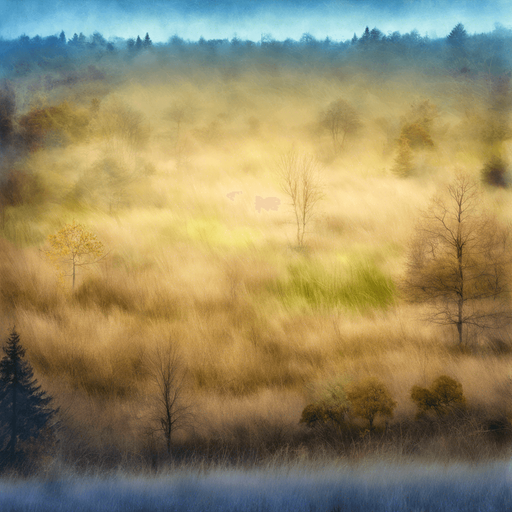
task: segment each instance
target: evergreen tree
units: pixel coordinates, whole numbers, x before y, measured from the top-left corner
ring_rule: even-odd
[[[138,50],[142,49],[143,43],[140,37],[141,36],[137,36],[137,38],[135,44],[136,49]]]
[[[33,375],[31,364],[23,359],[25,355],[25,349],[21,346],[19,334],[13,328],[6,345],[3,349],[5,355],[0,363],[0,460],[3,466],[13,467],[23,453],[19,449],[19,443],[36,439],[54,416],[57,411],[48,406],[53,399],[42,391]]]
[[[64,30],[63,32],[62,30],[59,36],[59,42],[63,45],[67,44],[66,43],[66,38]]]
[[[362,36],[361,37],[360,42],[362,42],[364,43],[370,40],[370,31],[368,26],[366,26],[365,30]]]
[[[146,33],[143,43],[143,45],[145,48],[149,48],[152,44],[152,42],[150,38],[148,33]]]
[[[467,33],[462,23],[458,23],[452,30],[447,37],[447,41],[451,46],[458,47],[463,47],[467,38]]]
[[[369,36],[371,41],[378,41],[382,39],[384,34],[377,28],[375,27],[370,31],[370,35]]]

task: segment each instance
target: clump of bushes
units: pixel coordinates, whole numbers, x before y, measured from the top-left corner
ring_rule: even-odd
[[[343,426],[349,406],[344,388],[341,383],[336,383],[328,386],[321,399],[316,402],[307,405],[303,411],[300,422],[312,427],[330,423],[339,427]]]
[[[393,399],[387,387],[376,378],[370,377],[359,383],[348,386],[347,391],[339,385],[331,388],[327,391],[327,396],[317,402],[307,405],[303,411],[300,422],[312,427],[319,425],[332,423],[342,426],[346,423],[346,413],[355,418],[361,418],[368,421],[370,431],[374,431],[374,423],[377,417],[392,417],[397,404]]]
[[[441,416],[457,408],[464,408],[466,404],[466,400],[463,393],[462,385],[454,379],[445,375],[440,375],[432,384],[429,388],[423,388],[416,385],[411,388],[411,398],[418,407],[417,418],[421,418],[428,413],[432,413]]]

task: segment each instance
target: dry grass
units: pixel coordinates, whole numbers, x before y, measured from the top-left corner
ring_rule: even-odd
[[[123,79],[109,85],[87,140],[64,147],[47,147],[28,156],[23,166],[42,180],[45,192],[40,204],[25,203],[5,209],[0,248],[0,300],[5,331],[15,323],[38,375],[46,381],[60,402],[68,404],[74,428],[94,431],[98,437],[104,428],[123,433],[124,443],[137,429],[122,425],[132,416],[142,426],[147,374],[147,353],[171,337],[179,339],[198,407],[198,425],[209,425],[204,436],[240,428],[261,441],[270,424],[284,441],[296,425],[310,392],[340,378],[355,381],[373,375],[385,382],[398,402],[397,418],[415,413],[408,394],[412,385],[427,383],[443,372],[460,380],[471,405],[491,404],[510,414],[510,356],[453,351],[451,333],[436,330],[418,320],[422,309],[403,305],[396,289],[419,210],[454,175],[454,162],[476,176],[483,160],[457,111],[443,109],[453,98],[435,97],[436,84],[404,72],[379,83],[367,68],[355,66],[341,78],[328,67],[314,74],[290,65],[275,74],[265,61],[242,62],[230,79],[222,67],[201,69],[191,61],[164,61],[155,51],[155,63],[135,62],[132,68],[116,67],[115,74]],[[298,251],[293,245],[295,225],[285,197],[280,193],[274,167],[278,156],[293,146],[316,156],[322,165],[327,194],[306,237],[307,251]],[[59,287],[53,270],[39,254],[46,237],[74,218],[96,233],[110,251],[106,259],[79,278],[76,290]],[[418,156],[415,177],[402,181],[390,173],[394,163],[394,141],[412,101],[434,97],[441,113],[433,133],[435,150]],[[351,139],[342,155],[333,155],[329,135],[318,129],[319,113],[340,96],[356,107],[365,125],[359,137]],[[506,220],[511,218],[509,190],[486,191],[489,203]],[[113,159],[123,172],[112,181],[96,179],[90,170],[106,158]],[[128,134],[106,122],[113,111],[141,122]],[[178,103],[188,112],[177,142],[176,128],[166,112]],[[255,210],[255,196],[280,198],[279,210]],[[463,150],[458,146],[462,136],[468,138]]]

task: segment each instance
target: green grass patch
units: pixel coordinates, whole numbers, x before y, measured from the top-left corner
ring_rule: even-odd
[[[379,267],[371,260],[364,260],[353,264],[325,266],[318,263],[306,262],[293,263],[288,266],[287,276],[272,283],[269,287],[269,291],[280,299],[284,305],[291,308],[303,306],[322,309],[328,308],[344,307],[360,311],[371,308],[387,308],[394,301],[395,287],[391,279],[381,271]]]

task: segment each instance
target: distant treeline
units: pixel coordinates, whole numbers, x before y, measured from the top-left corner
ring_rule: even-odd
[[[300,55],[306,52],[324,53],[334,59],[338,56],[354,55],[359,60],[363,52],[383,63],[387,62],[390,56],[416,58],[420,55],[427,56],[446,55],[459,71],[470,74],[478,63],[486,63],[486,71],[492,73],[494,67],[502,68],[512,49],[512,30],[497,24],[494,32],[469,35],[460,22],[453,29],[447,37],[432,39],[427,36],[422,37],[416,30],[403,34],[397,31],[385,34],[377,28],[366,27],[360,36],[354,33],[353,37],[344,41],[336,41],[328,38],[320,40],[306,32],[299,40],[287,39],[283,41],[274,40],[270,35],[263,35],[258,42],[236,38],[207,40],[202,37],[197,41],[187,41],[174,34],[166,43],[153,43],[149,34],[126,39],[117,37],[106,39],[98,31],[89,36],[80,33],[68,38],[63,30],[60,35],[28,37],[24,35],[12,40],[0,40],[0,66],[6,74],[22,75],[31,70],[31,63],[44,70],[54,68],[56,62],[86,54],[94,55],[100,58],[108,54],[118,53],[135,56],[139,52],[167,49],[182,52],[204,49],[210,57],[215,55],[238,56],[263,49],[284,56]]]

